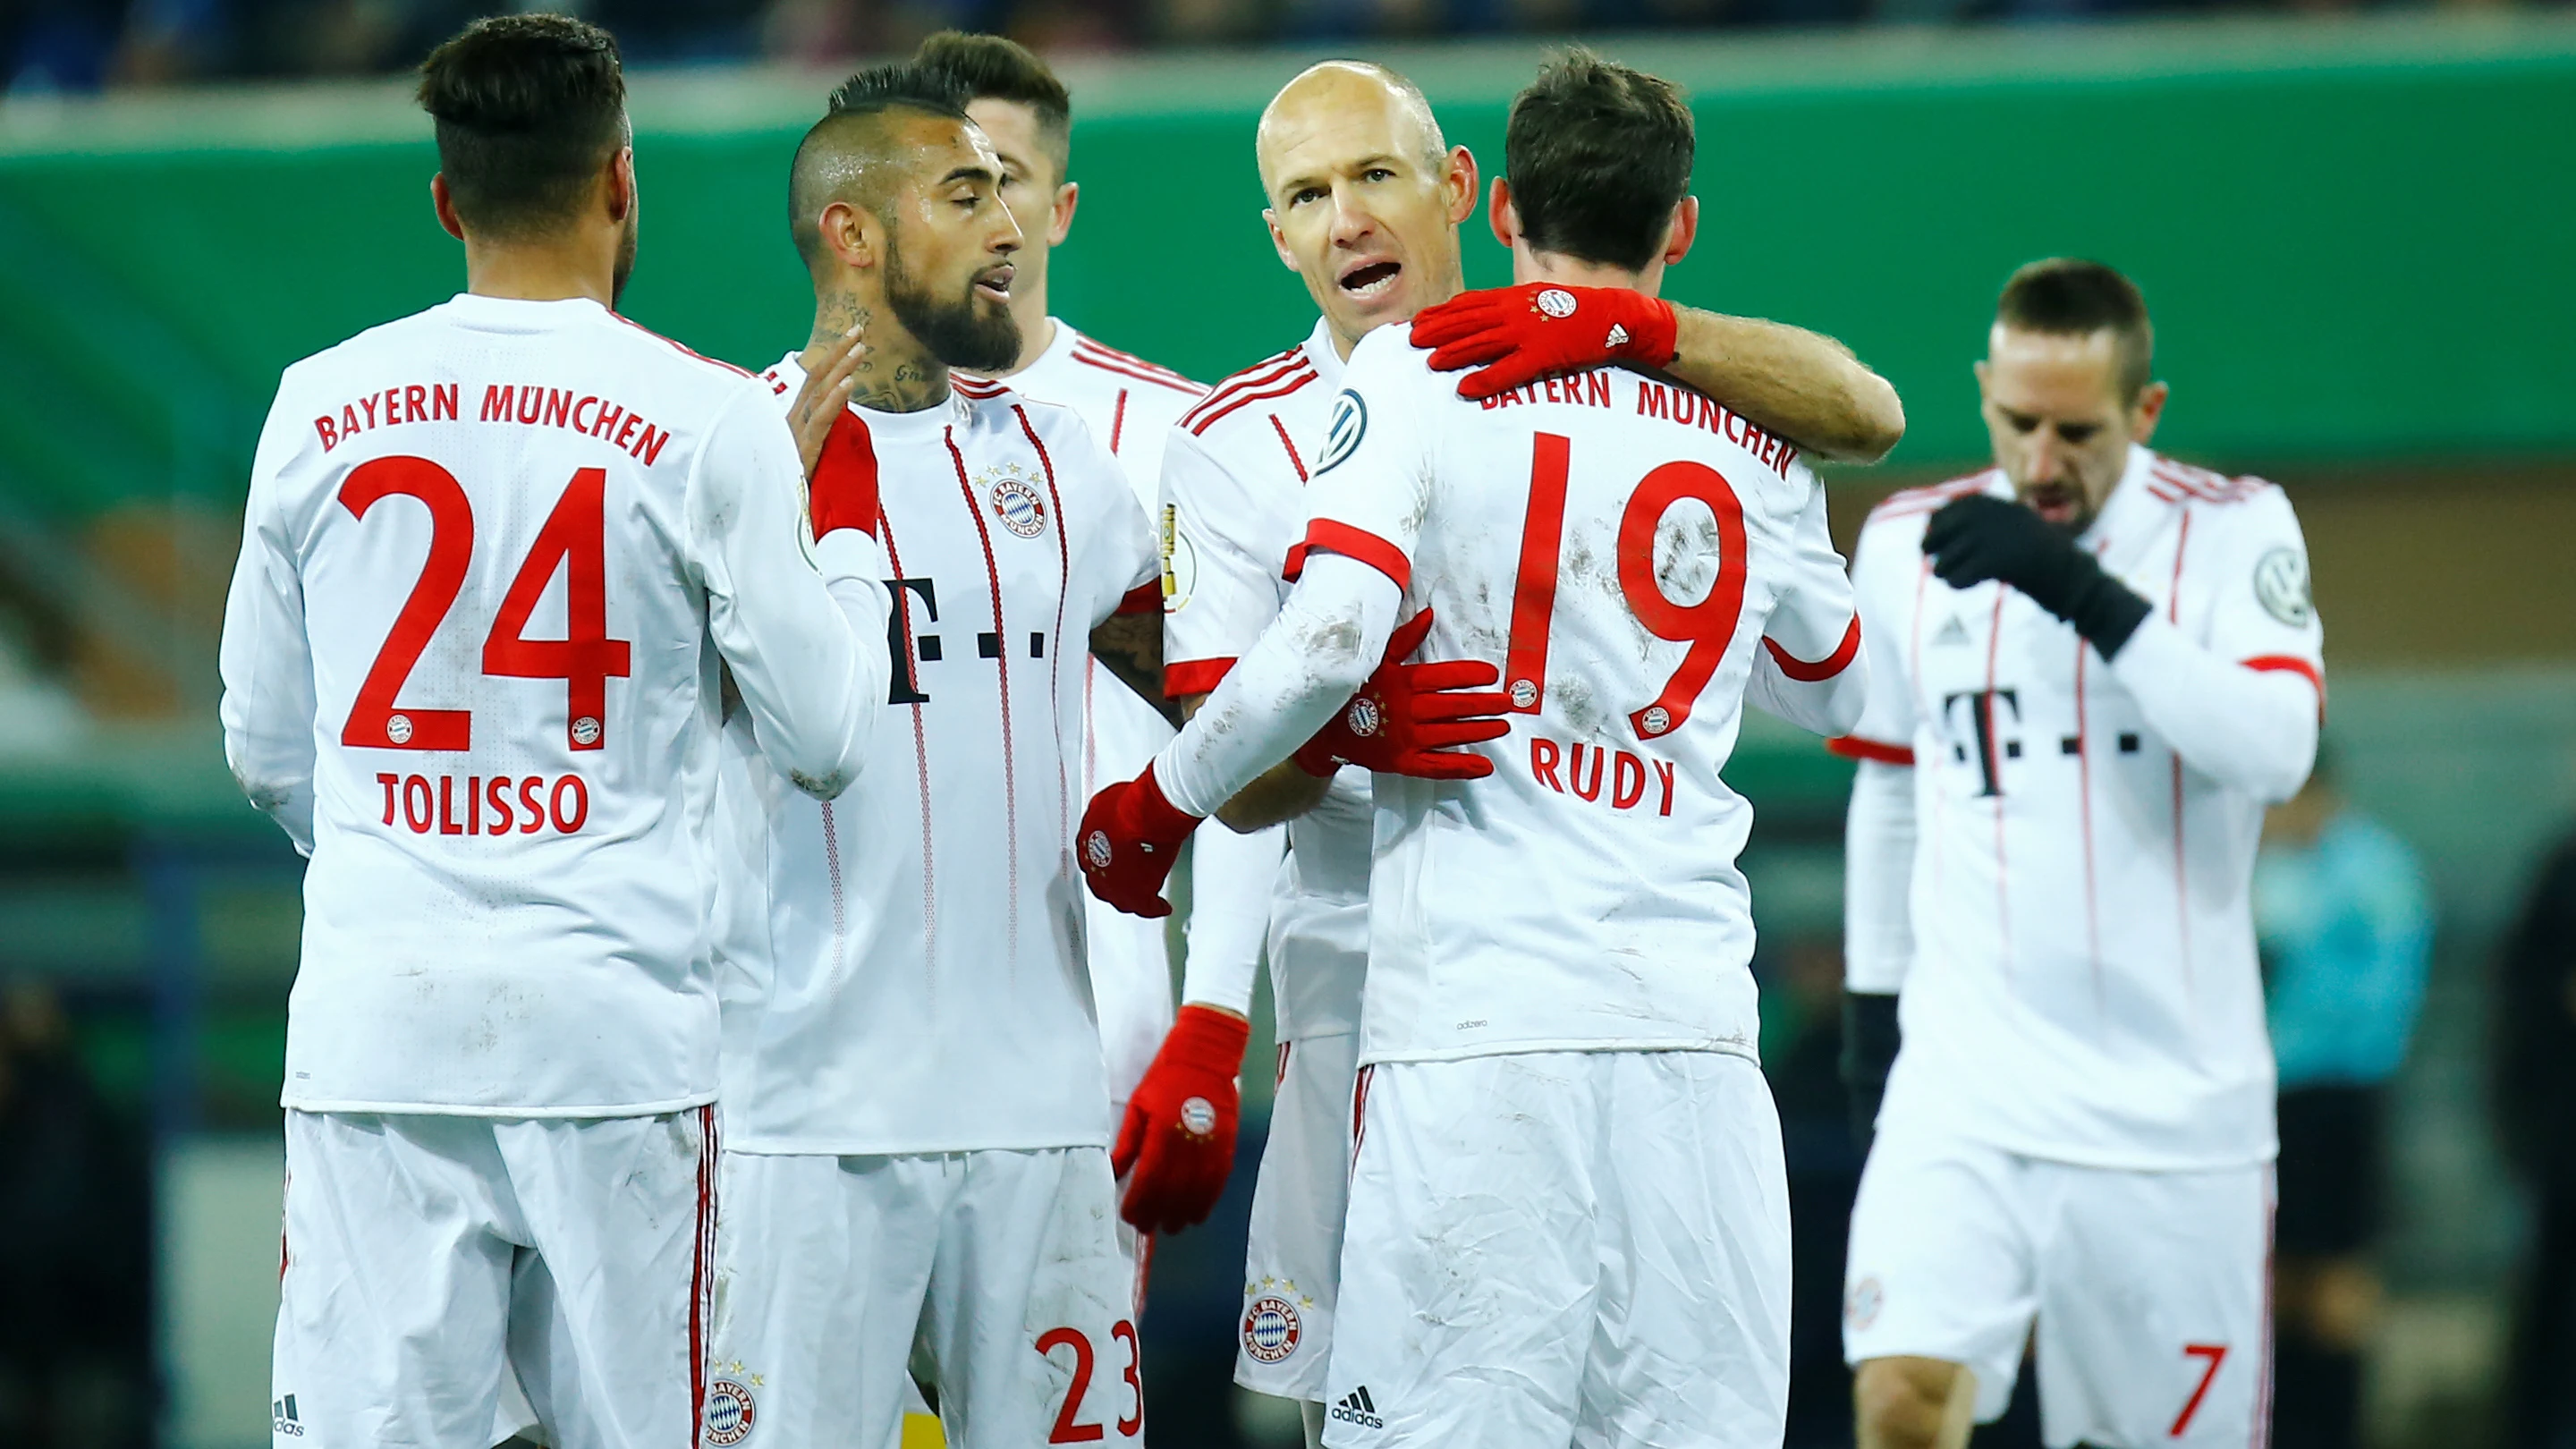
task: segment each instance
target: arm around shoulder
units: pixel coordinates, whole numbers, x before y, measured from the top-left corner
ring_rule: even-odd
[[[1832,338],[1788,324],[1725,315],[1677,305],[1677,353],[1668,370],[1681,380],[1719,400],[1767,430],[1791,440],[1810,455],[1831,461],[1865,464],[1879,462],[1897,445],[1906,430],[1902,403],[1894,387]]]

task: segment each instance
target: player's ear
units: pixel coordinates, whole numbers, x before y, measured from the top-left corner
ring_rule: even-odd
[[[2162,412],[2169,395],[2169,386],[2163,381],[2152,381],[2143,388],[2130,409],[2130,435],[2133,442],[2143,444],[2147,442],[2160,422]]]
[[[606,200],[610,221],[623,222],[637,202],[637,188],[632,147],[627,145],[613,154],[607,167],[606,184]]]
[[[1489,224],[1496,239],[1507,249],[1513,248],[1521,230],[1517,212],[1511,201],[1508,179],[1499,176],[1493,179],[1487,208]]]
[[[1265,208],[1262,215],[1275,252],[1283,266],[1294,273],[1300,270],[1297,262],[1285,239],[1284,234],[1277,221],[1275,209]]]
[[[433,175],[430,185],[435,213],[443,229],[452,237],[460,241],[466,239],[463,226],[455,211],[452,196],[442,173]]]
[[[1685,196],[1677,205],[1671,218],[1662,252],[1662,261],[1667,267],[1679,264],[1687,255],[1695,242],[1700,210],[1696,196]]]
[[[875,267],[882,242],[876,231],[877,221],[866,209],[837,199],[823,208],[818,221],[818,233],[822,243],[844,266],[863,269]]]
[[[1078,206],[1080,191],[1078,183],[1064,182],[1057,186],[1051,210],[1047,243],[1050,247],[1061,245],[1069,234]]]
[[[1452,147],[1446,162],[1442,183],[1448,219],[1453,226],[1463,223],[1473,213],[1479,194],[1477,165],[1469,149],[1462,145]]]

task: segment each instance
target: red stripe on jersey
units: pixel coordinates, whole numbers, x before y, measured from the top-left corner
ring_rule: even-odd
[[[1307,542],[1301,541],[1292,545],[1285,554],[1280,575],[1283,581],[1294,583],[1300,576],[1309,550]]]
[[[1123,434],[1123,424],[1130,390],[1122,388],[1118,393],[1114,409],[1112,430],[1108,448],[1114,455],[1119,452]]]
[[[837,837],[837,824],[833,801],[824,801],[819,805],[832,921],[832,980],[840,981],[844,969],[847,935],[846,898]]]
[[[988,530],[951,429],[943,429],[943,441],[950,453],[963,502],[975,526],[986,565],[994,631],[1003,644],[996,652],[1005,793],[1007,909],[1007,939],[1010,950],[1016,955],[1018,918],[1017,841],[1015,758],[1009,690],[1009,631],[1004,618],[1002,590]],[[1062,533],[1060,510],[1056,532]]]
[[[2192,1000],[2194,979],[2191,948],[2187,865],[2185,847],[2185,799],[2182,762],[2178,752],[2169,752],[2171,764],[2171,789],[2178,940],[2187,1001]],[[2187,504],[2182,507],[2168,608],[2169,623],[2178,624],[2180,593],[2192,514]]]
[[[1982,473],[1937,484],[1903,489],[1891,494],[1870,511],[1868,521],[1909,516],[1934,511],[1956,497],[1983,490],[1994,477],[1994,469]]]
[[[996,380],[951,373],[951,385],[956,391],[970,398],[981,400],[996,397],[1009,390],[1006,383]]]
[[[1142,372],[1148,379],[1174,384],[1194,394],[1207,392],[1205,387],[1175,370],[1128,352],[1107,345],[1089,337],[1078,337],[1074,349],[1076,357],[1099,364],[1116,365]]]
[[[1915,754],[1911,747],[1886,743],[1857,736],[1844,736],[1826,740],[1825,747],[1829,753],[1844,758],[1910,767],[1915,764]]]
[[[1284,425],[1274,411],[1270,417],[1280,442],[1288,457],[1302,485],[1310,481],[1309,474]]]
[[[2099,941],[2098,897],[2096,887],[2096,856],[2090,796],[2090,750],[2085,685],[2089,646],[2081,636],[2076,637],[2073,686],[2077,728],[2077,754],[2079,774],[2079,811],[2083,842],[2089,958],[2098,1007],[2106,1006]]]
[[[1013,412],[1039,460],[1058,526],[1055,531],[1059,550],[1059,580],[1056,615],[1048,674],[1050,690],[1050,714],[1059,748],[1054,751],[1059,777],[1059,838],[1069,842],[1073,835],[1069,788],[1060,744],[1064,731],[1059,668],[1053,661],[1062,657],[1065,600],[1070,588],[1069,542],[1064,524],[1066,517],[1049,453],[1022,406],[1014,405]],[[1093,661],[1086,652],[1083,712],[1087,752],[1090,747],[1091,692]],[[1086,764],[1086,783],[1091,772]]]
[[[1225,378],[1180,421],[1186,426],[1194,423],[1199,412],[1221,403],[1247,387],[1265,385],[1299,366],[1307,365],[1303,350],[1301,346],[1277,354]]]
[[[1206,410],[1190,428],[1193,435],[1204,435],[1208,428],[1234,411],[1253,402],[1287,396],[1318,380],[1319,375],[1310,366],[1289,373],[1279,380],[1263,388],[1241,393],[1221,406]]]
[[[687,1352],[690,1366],[692,1423],[688,1442],[694,1447],[701,1443],[706,1388],[707,1330],[711,1325],[717,1178],[717,1129],[712,1106],[697,1108],[702,1138],[697,1164],[695,1237],[693,1242]]]
[[[925,955],[936,960],[937,911],[936,904],[930,779],[927,765],[926,736],[921,700],[908,704],[913,729],[922,826],[922,861],[925,916]],[[896,608],[901,614],[907,679],[918,681],[918,660],[914,645],[915,631],[910,615],[912,591],[897,585],[892,591]],[[880,524],[894,574],[900,580],[904,572],[890,517],[881,516]]]
[[[1078,346],[1071,359],[1078,364],[1169,389],[1194,398],[1203,395],[1205,389],[1175,374],[1165,374],[1157,370],[1149,370],[1151,365],[1131,366],[1087,354]]]
[[[818,457],[808,499],[812,530],[818,541],[837,529],[848,528],[873,536],[880,511],[878,462],[868,426],[856,413],[845,409],[831,426]]]
[[[1999,953],[2008,981],[2011,974],[2011,946],[2005,816],[2000,784],[1995,788],[1994,821]],[[1997,680],[1997,660],[2001,631],[2001,620],[2007,589],[1998,586],[1991,624],[1983,708],[1993,711]],[[2003,743],[1990,721],[1987,736],[1985,769],[1987,781],[2000,781]]]
[[[1856,658],[1860,645],[1860,622],[1856,613],[1834,652],[1824,661],[1810,663],[1797,659],[1777,643],[1766,636],[1761,642],[1782,673],[1791,679],[1803,682],[1819,682],[1836,677]]]
[[[1176,699],[1212,692],[1238,661],[1235,657],[1168,662],[1164,669],[1164,686],[1166,697]]]
[[[2300,657],[2281,655],[2265,655],[2240,661],[2242,667],[2262,672],[2286,672],[2298,674],[2308,680],[2318,693],[2320,719],[2322,723],[2326,699],[2326,687],[2319,669],[2314,663]]]
[[[1374,1063],[1361,1066],[1355,1080],[1353,1099],[1353,1166],[1365,1136],[1365,1103],[1374,1073]]]
[[[1115,612],[1122,615],[1159,612],[1162,606],[1160,583],[1157,579],[1138,586],[1123,596]]]
[[[1363,529],[1332,519],[1316,519],[1310,526],[1305,546],[1310,553],[1319,549],[1344,555],[1375,568],[1389,577],[1401,590],[1409,585],[1411,561],[1393,544]]]
[[[752,378],[754,374],[733,364],[697,352],[679,341],[645,327],[611,310],[608,315],[625,326],[665,344],[690,358],[716,366],[739,377]]]

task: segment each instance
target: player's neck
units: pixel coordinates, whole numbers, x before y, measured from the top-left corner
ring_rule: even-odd
[[[1014,278],[1012,290],[1012,310],[1023,340],[1018,358],[1007,372],[995,375],[1007,377],[1031,367],[1044,356],[1056,341],[1056,324],[1049,313],[1045,280],[1042,272],[1030,283],[1028,267],[1022,262],[1020,276]]]
[[[815,323],[799,363],[811,370],[828,347],[856,326],[869,353],[858,363],[851,401],[862,408],[891,413],[913,412],[936,406],[950,395],[949,371],[877,299],[837,292],[818,298]]]
[[[615,301],[615,260],[582,240],[535,243],[497,243],[469,240],[467,244],[467,291],[473,295],[516,300],[553,301],[587,298],[612,309]]]
[[[1643,271],[1590,262],[1562,254],[1533,251],[1521,240],[1513,248],[1514,284],[1550,282],[1568,286],[1618,288],[1653,296],[1659,293],[1662,270],[1660,260]]]

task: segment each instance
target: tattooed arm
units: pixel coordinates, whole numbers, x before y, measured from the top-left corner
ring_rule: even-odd
[[[1177,705],[1164,696],[1162,680],[1162,619],[1159,612],[1115,614],[1092,630],[1089,647],[1094,657],[1158,713],[1177,728],[1183,721]]]

